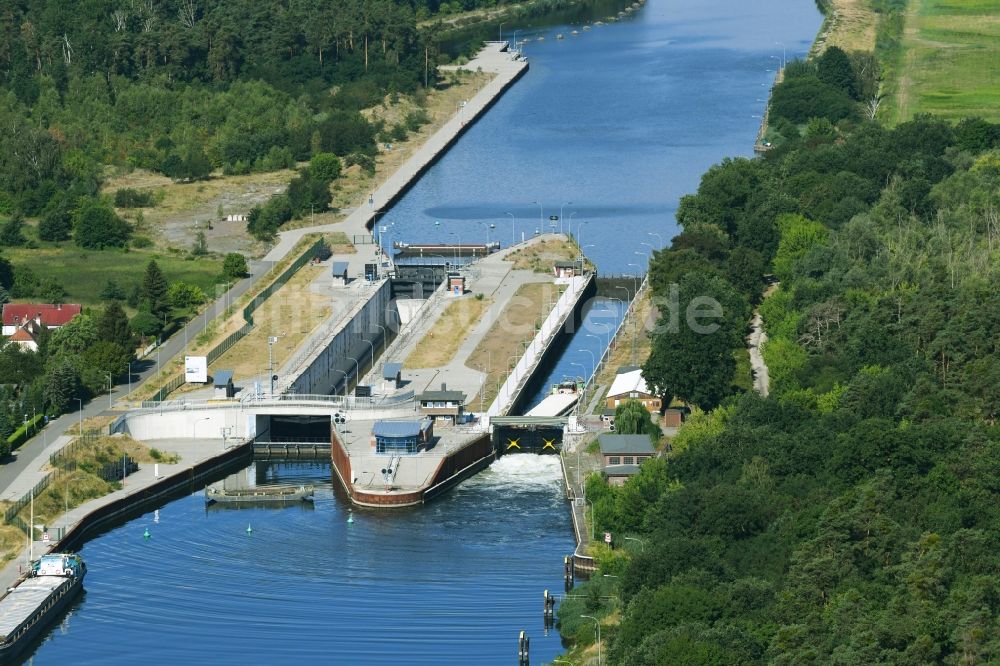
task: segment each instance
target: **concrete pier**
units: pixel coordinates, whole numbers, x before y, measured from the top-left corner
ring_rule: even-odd
[[[306,233],[341,231],[349,236],[370,234],[376,213],[387,209],[401,197],[424,171],[434,164],[472,124],[496,102],[503,93],[527,71],[528,63],[507,50],[507,42],[489,42],[470,63],[459,68],[496,74],[495,78],[465,103],[463,107],[419,148],[403,165],[372,192],[367,203],[359,206],[340,223],[298,229],[280,233],[278,244],[265,256],[265,261],[274,261],[283,257]]]

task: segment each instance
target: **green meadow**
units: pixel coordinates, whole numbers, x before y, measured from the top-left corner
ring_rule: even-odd
[[[895,96],[890,101],[892,119],[899,123],[919,113],[932,113],[955,120],[976,115],[995,122],[1000,120],[1000,0],[911,0],[906,14],[897,69],[890,89],[895,89]]]

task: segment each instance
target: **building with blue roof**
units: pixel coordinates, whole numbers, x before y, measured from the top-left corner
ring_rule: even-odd
[[[372,444],[376,454],[411,454],[416,453],[421,449],[429,448],[433,438],[433,420],[429,418],[418,420],[386,420],[376,421],[372,430]]]

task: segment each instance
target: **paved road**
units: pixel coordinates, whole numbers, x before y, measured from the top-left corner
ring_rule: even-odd
[[[40,469],[40,462],[71,440],[62,433],[76,426],[81,420],[107,413],[110,406],[109,397],[106,393],[84,403],[75,410],[51,421],[42,433],[29,440],[15,451],[8,462],[0,467],[0,499],[10,500],[19,498],[45,476]],[[146,379],[158,372],[157,356],[164,366],[176,355],[182,353],[186,346],[186,342],[195,340],[204,329],[207,322],[222,314],[225,310],[267,273],[274,262],[251,262],[251,276],[239,281],[227,292],[214,301],[203,314],[197,316],[160,346],[159,355],[153,351],[148,358],[133,363],[131,387],[136,388]],[[110,396],[110,401],[118,401],[127,397],[129,384],[125,383],[115,387]]]
[[[342,231],[350,236],[367,234],[367,223],[381,207],[386,205],[439,154],[445,150],[466,124],[486,110],[492,101],[527,65],[522,61],[515,61],[495,46],[484,50],[468,67],[481,67],[485,71],[494,71],[499,75],[467,102],[462,112],[451,119],[421,147],[373,193],[370,202],[357,207],[344,221],[339,223],[293,230],[281,233],[277,244],[261,262],[253,262],[251,266],[252,276],[239,282],[224,295],[212,303],[203,314],[196,317],[161,346],[158,356],[155,352],[149,358],[133,365],[132,385],[137,386],[186,348],[188,341],[194,340],[211,319],[219,315],[253,285],[272,266],[285,257],[303,235],[313,232]],[[96,398],[73,413],[63,415],[49,424],[44,433],[26,442],[0,470],[0,499],[12,499],[12,486],[17,480],[17,487],[31,487],[33,479],[39,480],[45,474],[39,469],[42,459],[69,440],[58,437],[81,419],[100,415],[109,408],[109,396],[105,395]],[[110,396],[112,401],[125,397],[127,387],[117,386]],[[361,255],[348,258],[353,264],[361,260]],[[359,255],[368,254],[366,248]]]

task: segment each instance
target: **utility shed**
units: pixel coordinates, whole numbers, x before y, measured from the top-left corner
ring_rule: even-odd
[[[464,392],[452,390],[448,390],[446,384],[442,383],[441,390],[425,391],[417,397],[422,413],[437,418],[447,418],[456,424],[464,411],[466,396]]]
[[[235,396],[235,389],[233,381],[234,370],[218,370],[213,374],[214,392],[214,398],[231,398]]]
[[[386,362],[383,367],[382,379],[387,382],[392,382],[394,388],[398,388],[401,382],[401,377],[402,363],[396,362]]]
[[[348,276],[349,264],[345,261],[334,261],[332,264],[331,273],[334,285],[346,285],[348,282]]]

